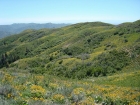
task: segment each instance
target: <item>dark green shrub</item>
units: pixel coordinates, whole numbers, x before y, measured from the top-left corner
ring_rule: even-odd
[[[60,59],[59,64],[62,64],[63,62],[63,60],[61,60]]]
[[[77,55],[83,53],[84,50],[81,48],[76,46],[72,46],[72,47],[67,48],[63,50],[64,53],[70,56],[71,56],[74,55],[72,56]]]
[[[124,39],[125,44],[127,42],[129,41],[126,39]]]
[[[101,74],[102,70],[103,69],[99,67],[95,67],[97,68],[94,68],[94,76],[97,77]]]
[[[45,68],[37,67],[33,68],[31,68],[30,73],[40,74],[44,74],[45,72]]]
[[[114,32],[114,35],[120,34],[118,32]]]
[[[96,66],[101,68],[102,69],[99,73],[98,69],[97,72],[94,73],[97,74],[93,76],[98,76],[100,74],[105,75],[116,72],[116,71],[121,70],[122,70],[122,68],[126,67],[130,62],[130,58],[128,57],[126,52],[122,51],[112,50],[114,51],[110,51],[110,52],[105,54],[105,53],[98,56],[94,61],[95,62],[94,64],[95,68]]]
[[[124,32],[120,32],[119,34],[120,36],[124,34]]]

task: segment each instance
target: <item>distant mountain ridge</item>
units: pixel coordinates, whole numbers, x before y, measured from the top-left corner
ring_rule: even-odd
[[[13,23],[15,24],[7,25],[0,25],[0,38],[2,38],[13,34],[17,34],[25,30],[30,29],[36,29],[36,30],[44,28],[60,28],[71,24],[63,24],[65,23],[60,24],[48,23],[43,24],[33,23]]]

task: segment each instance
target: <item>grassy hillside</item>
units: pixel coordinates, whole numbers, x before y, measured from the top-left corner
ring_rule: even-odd
[[[139,69],[140,71],[140,20],[130,23],[124,23],[116,26],[106,23],[98,22],[94,22],[80,23],[68,26],[62,28],[52,29],[27,30],[17,35],[13,35],[2,39],[0,39],[0,69],[0,81],[1,79],[0,86],[0,102],[6,104],[13,103],[13,105],[39,105],[37,104],[46,105],[48,102],[48,105],[64,104],[69,105],[93,105],[96,103],[106,105],[140,105],[140,85],[139,80],[140,74]]]
[[[1,46],[0,47],[1,63],[0,67],[15,67],[22,70],[26,69],[33,73],[42,73],[46,72],[55,75],[65,76],[66,77],[79,78],[79,79],[84,77],[91,76],[107,75],[123,69],[124,68],[132,64],[132,60],[135,61],[139,56],[140,48],[139,44],[140,40],[140,35],[139,31],[140,27],[140,20],[132,23],[124,23],[117,26],[101,22],[81,23],[69,26],[63,28],[53,29],[29,30],[27,30],[17,35],[15,35],[1,39],[0,42]]]

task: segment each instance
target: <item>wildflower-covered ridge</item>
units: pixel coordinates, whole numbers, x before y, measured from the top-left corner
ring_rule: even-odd
[[[57,105],[55,104],[64,105],[93,105],[100,104],[107,105],[111,104],[120,105],[139,105],[140,103],[140,89],[139,87],[131,88],[133,87],[120,86],[113,84],[108,84],[107,81],[116,77],[112,77],[102,78],[105,82],[104,84],[100,82],[100,80],[96,78],[95,79],[94,82],[90,80],[95,78],[82,80],[70,79],[60,78],[48,75],[47,74],[39,75],[19,73],[12,73],[5,71],[1,71],[0,74],[0,104],[3,105],[39,105],[37,104],[44,105]],[[132,72],[131,76],[134,76],[133,74],[135,73],[139,76],[140,76],[140,72],[136,71],[137,72]],[[124,82],[122,77],[115,81],[120,81]],[[124,74],[125,78],[130,77],[130,75],[128,75]]]

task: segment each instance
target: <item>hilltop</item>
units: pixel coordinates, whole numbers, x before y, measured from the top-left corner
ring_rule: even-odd
[[[130,23],[124,23],[116,26],[111,24],[99,22],[94,22],[80,23],[68,26],[62,28],[52,29],[28,30],[23,31],[22,33],[4,38],[0,40],[0,52],[1,58],[0,62],[0,67],[14,68],[20,71],[27,71],[33,73],[47,73],[53,75],[62,76],[72,78],[82,78],[90,76],[101,76],[99,75],[105,76],[122,70],[126,68],[132,68],[132,66],[136,67],[135,62],[139,63],[140,45],[140,20]]]

